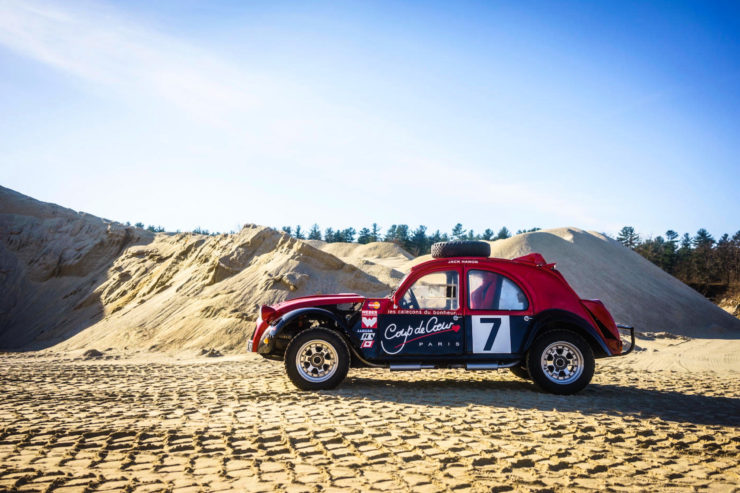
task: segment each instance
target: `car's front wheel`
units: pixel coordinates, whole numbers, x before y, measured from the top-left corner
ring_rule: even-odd
[[[593,352],[588,342],[578,334],[569,330],[552,330],[544,333],[535,340],[528,353],[527,360],[527,367],[530,375],[535,384],[543,390],[557,394],[573,394],[583,389],[590,381],[594,373],[595,363]]]
[[[285,365],[288,376],[294,385],[302,390],[317,390],[332,389],[338,386],[345,378],[349,368],[350,358],[349,349],[340,335],[328,329],[317,327],[300,332],[288,345],[285,355]]]

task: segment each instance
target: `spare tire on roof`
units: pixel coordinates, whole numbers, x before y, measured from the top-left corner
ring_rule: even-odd
[[[490,244],[482,241],[450,241],[434,243],[431,248],[431,254],[433,258],[466,257],[489,257],[491,252]]]

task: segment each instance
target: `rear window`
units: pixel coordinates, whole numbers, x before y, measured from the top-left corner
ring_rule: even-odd
[[[528,309],[528,300],[522,289],[510,279],[498,273],[480,270],[469,270],[468,275],[468,305],[471,310],[520,311]]]

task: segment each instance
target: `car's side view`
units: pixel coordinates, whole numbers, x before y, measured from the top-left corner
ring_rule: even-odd
[[[601,301],[580,299],[558,270],[537,253],[510,260],[490,258],[490,246],[483,242],[447,242],[433,245],[433,259],[413,267],[394,292],[385,298],[371,299],[355,294],[321,295],[293,299],[273,306],[263,306],[248,349],[270,359],[284,360],[288,377],[298,388],[306,390],[331,389],[343,381],[350,367],[384,367],[393,370],[418,370],[430,368],[463,368],[469,370],[509,369],[518,377],[532,380],[540,389],[559,394],[572,394],[584,388],[591,380],[595,367],[595,359],[627,354],[634,348],[634,328],[616,324]],[[618,328],[630,330],[631,346],[624,352]]]

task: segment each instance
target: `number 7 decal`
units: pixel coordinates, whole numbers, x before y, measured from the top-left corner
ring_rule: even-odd
[[[510,323],[509,316],[471,316],[472,326],[473,353],[499,353],[506,354],[511,353]]]
[[[500,326],[501,326],[501,318],[494,318],[481,318],[480,322],[484,324],[492,324],[491,330],[484,346],[483,351],[485,352],[489,352],[493,345]]]

